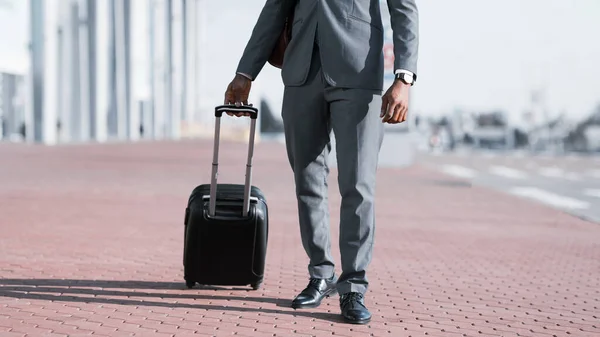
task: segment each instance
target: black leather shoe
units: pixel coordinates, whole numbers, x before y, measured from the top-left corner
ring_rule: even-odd
[[[331,279],[325,279],[311,278],[308,285],[292,302],[292,308],[296,309],[303,308],[314,308],[319,306],[324,298],[330,296],[336,292],[336,279],[334,275]]]
[[[371,319],[371,315],[370,313],[364,304],[364,298],[363,294],[356,292],[350,292],[340,296],[340,306],[342,315],[344,319],[347,323],[358,324],[364,324],[368,323]]]

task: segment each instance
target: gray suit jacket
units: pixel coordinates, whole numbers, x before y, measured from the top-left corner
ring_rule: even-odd
[[[237,71],[249,75],[255,79],[266,63],[283,28],[285,19],[291,8],[296,3],[292,34],[292,39],[286,51],[282,68],[282,78],[285,86],[299,86],[305,83],[309,71],[315,40],[318,39],[323,74],[330,85],[338,87],[383,90],[383,29],[380,5],[380,0],[267,0],[260,15],[239,63]],[[405,69],[417,75],[418,41],[418,12],[415,0],[387,0],[393,33],[395,69]]]

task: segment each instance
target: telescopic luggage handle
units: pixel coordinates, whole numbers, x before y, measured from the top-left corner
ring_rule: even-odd
[[[243,216],[247,216],[249,212],[250,202],[251,179],[252,169],[252,161],[254,146],[256,127],[256,122],[258,115],[258,109],[249,105],[243,105],[239,106],[233,105],[222,105],[215,107],[215,121],[214,144],[213,157],[209,203],[209,215],[214,217],[216,212],[216,200],[218,169],[218,165],[220,138],[220,131],[221,119],[223,112],[244,113],[249,113],[251,120],[246,169],[244,191],[243,208],[242,212]]]

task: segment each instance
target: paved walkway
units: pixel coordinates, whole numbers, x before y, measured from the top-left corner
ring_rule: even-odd
[[[307,284],[306,258],[300,244],[291,176],[281,143],[258,143],[256,150],[254,183],[264,190],[269,199],[271,221],[265,285],[258,292],[244,288],[185,288],[182,276],[183,215],[187,198],[194,185],[209,181],[211,143],[202,141],[48,147],[0,144],[0,336],[104,335],[109,336],[394,336],[600,336],[600,226],[533,203],[475,187],[417,166],[404,170],[382,169],[379,175],[376,242],[367,303],[374,316],[369,326],[350,326],[340,321],[337,297],[326,300],[319,309],[294,311],[289,307],[292,297]],[[243,181],[245,145],[223,144],[221,181]],[[332,221],[337,224],[339,205],[335,176],[330,179]],[[332,242],[338,262],[336,239]]]

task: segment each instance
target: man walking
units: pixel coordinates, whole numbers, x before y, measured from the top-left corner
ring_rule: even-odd
[[[282,67],[282,77],[285,87],[282,112],[288,157],[295,179],[302,244],[309,258],[308,272],[310,277],[309,285],[291,302],[294,308],[313,308],[319,306],[323,298],[336,292],[340,293],[340,310],[346,322],[362,324],[369,322],[372,317],[364,302],[364,295],[368,287],[366,272],[371,260],[375,228],[374,195],[379,151],[383,138],[383,123],[400,123],[406,120],[408,108],[409,90],[416,78],[418,50],[418,14],[416,0],[387,0],[393,33],[395,81],[383,96],[383,27],[379,0],[267,0],[239,63],[236,75],[228,87],[225,96],[225,104],[247,104],[251,83],[263,68],[276,44],[290,10],[294,10],[291,41],[286,51]],[[341,195],[340,234],[339,240],[342,274],[336,279],[330,247],[331,243],[327,197],[327,177],[329,172],[326,161],[331,148],[330,135],[332,130],[335,136],[338,167],[338,182]]]

